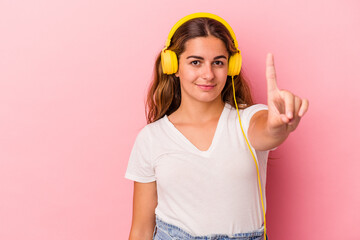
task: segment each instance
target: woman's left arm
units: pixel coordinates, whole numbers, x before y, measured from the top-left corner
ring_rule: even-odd
[[[288,91],[278,89],[276,81],[276,76],[273,55],[269,53],[266,60],[266,72],[268,100],[268,110],[262,110],[253,115],[250,121],[248,132],[249,141],[256,150],[270,150],[280,145],[288,136],[291,132],[295,130],[308,108],[309,104],[308,99],[302,99],[299,97]]]

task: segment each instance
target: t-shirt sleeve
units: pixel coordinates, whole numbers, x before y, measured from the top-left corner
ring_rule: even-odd
[[[248,135],[247,131],[249,128],[250,121],[254,114],[258,112],[259,111],[264,110],[268,110],[268,106],[264,104],[256,104],[244,109],[244,111],[241,118],[245,133],[248,139]],[[277,148],[276,146],[275,148],[268,150],[271,151],[276,150]]]
[[[147,137],[145,130],[146,129],[142,129],[137,136],[135,142],[131,151],[126,172],[124,177],[130,180],[138,182],[145,183],[151,182],[156,180],[155,173],[152,161],[151,147],[151,143]]]

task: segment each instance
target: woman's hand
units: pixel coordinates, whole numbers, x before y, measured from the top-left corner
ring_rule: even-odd
[[[303,99],[286,90],[280,90],[277,85],[273,54],[268,53],[266,61],[266,72],[268,99],[268,113],[267,124],[268,130],[270,135],[276,136],[283,135],[287,135],[291,132],[295,130],[299,123],[302,117],[306,112],[308,108],[309,104],[308,99]]]

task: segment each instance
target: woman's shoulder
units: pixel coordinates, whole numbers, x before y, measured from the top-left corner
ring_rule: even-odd
[[[237,124],[240,114],[241,123],[242,121],[246,127],[253,115],[259,111],[268,109],[268,106],[264,104],[255,104],[248,106],[244,106],[241,109],[239,105],[239,115],[236,108],[236,107],[233,106],[229,104],[226,106],[229,108],[228,121],[236,122]]]
[[[151,138],[155,138],[153,137],[160,133],[163,128],[165,119],[165,116],[153,122],[149,123],[142,127],[138,133],[137,138],[144,139],[144,140],[148,140]]]

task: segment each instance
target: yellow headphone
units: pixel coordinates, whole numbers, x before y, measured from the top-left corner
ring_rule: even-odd
[[[257,169],[259,186],[262,205],[263,210],[264,224],[264,240],[267,240],[266,227],[265,211],[263,201],[261,186],[259,171],[256,159],[248,141],[245,134],[241,123],[240,116],[236,100],[235,93],[234,81],[233,77],[240,74],[242,62],[242,58],[240,50],[238,48],[238,44],[236,40],[235,34],[230,26],[225,20],[214,14],[208,13],[199,12],[186,16],[178,21],[172,28],[165,43],[165,47],[162,49],[161,56],[161,61],[162,69],[163,73],[168,75],[176,73],[178,70],[178,62],[177,58],[176,53],[172,51],[167,49],[170,45],[172,37],[176,30],[184,23],[192,19],[197,18],[208,18],[216,20],[221,23],[227,28],[230,33],[233,40],[236,48],[238,52],[230,56],[228,66],[228,75],[232,77],[232,82],[234,99],[238,115],[240,126],[248,147],[252,155]]]
[[[176,30],[184,23],[191,19],[204,17],[213,19],[218,21],[224,25],[229,31],[234,41],[235,46],[238,52],[229,57],[228,72],[228,76],[234,76],[239,75],[242,63],[242,59],[240,51],[238,48],[238,44],[234,33],[231,28],[229,24],[225,22],[222,18],[213,14],[207,13],[195,13],[187,16],[183,18],[176,23],[171,30],[165,43],[165,46],[161,53],[161,59],[162,69],[164,74],[173,74],[177,72],[178,68],[178,63],[176,53],[170,50],[166,50],[169,46],[171,42],[172,37]]]

